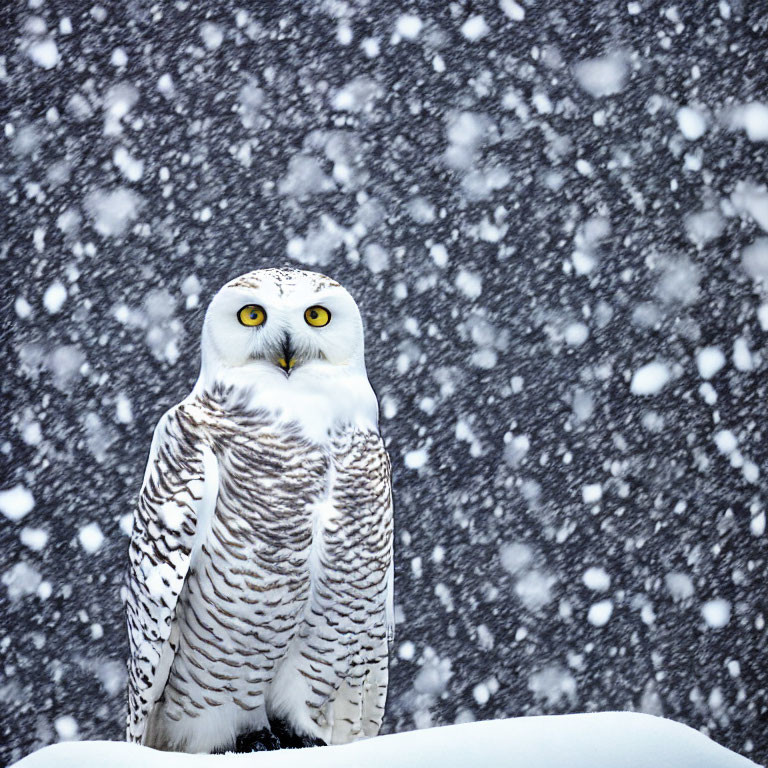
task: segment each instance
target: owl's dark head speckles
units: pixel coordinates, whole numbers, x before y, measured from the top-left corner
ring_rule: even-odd
[[[268,268],[253,271],[237,277],[228,283],[226,287],[233,287],[257,290],[264,280],[268,279],[279,287],[281,294],[284,289],[294,286],[299,278],[309,281],[316,293],[325,288],[340,287],[339,283],[327,276],[306,270],[279,268]]]

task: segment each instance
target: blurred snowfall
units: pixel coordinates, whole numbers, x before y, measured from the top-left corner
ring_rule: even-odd
[[[681,720],[756,761],[768,761],[768,591],[766,535],[768,456],[768,8],[764,2],[533,2],[195,2],[7,0],[0,11],[0,110],[4,135],[0,161],[3,348],[0,519],[0,763],[56,740],[123,737],[126,640],[119,597],[132,511],[155,422],[194,383],[203,310],[216,288],[236,274],[267,265],[301,265],[327,272],[352,290],[366,318],[369,365],[395,470],[397,627],[387,730],[526,714],[632,708]]]

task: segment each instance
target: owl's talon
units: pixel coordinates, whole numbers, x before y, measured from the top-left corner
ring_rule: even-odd
[[[273,751],[281,749],[282,746],[279,738],[271,731],[265,728],[241,734],[237,737],[235,747],[233,751],[239,753],[246,753],[264,751]]]
[[[275,734],[279,740],[282,749],[296,749],[323,746],[327,746],[326,742],[319,738],[308,735],[301,735],[296,733],[288,724],[283,721],[278,721],[271,724],[273,734]]]

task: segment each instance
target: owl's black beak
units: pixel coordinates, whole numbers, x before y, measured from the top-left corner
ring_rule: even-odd
[[[296,363],[295,352],[292,347],[290,336],[286,335],[283,341],[281,349],[282,356],[277,361],[278,365],[288,376]]]

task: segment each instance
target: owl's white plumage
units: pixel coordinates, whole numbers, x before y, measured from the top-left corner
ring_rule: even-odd
[[[280,722],[296,734],[336,744],[379,732],[387,687],[387,643],[392,631],[392,512],[389,461],[378,431],[378,406],[365,371],[362,321],[354,300],[340,285],[322,275],[295,270],[258,270],[231,281],[211,301],[203,326],[201,374],[190,396],[165,414],[156,429],[134,523],[126,598],[130,646],[128,739],[160,748],[199,752],[233,748],[237,736]],[[259,305],[267,317],[259,327],[244,326],[237,318],[242,306]],[[303,314],[315,305],[331,313],[328,325],[313,328]],[[289,351],[295,363],[289,370],[285,359]]]

